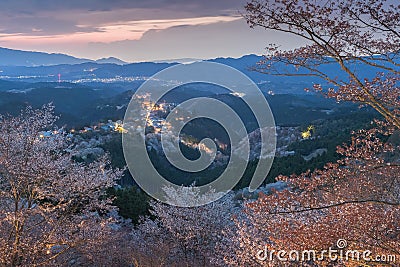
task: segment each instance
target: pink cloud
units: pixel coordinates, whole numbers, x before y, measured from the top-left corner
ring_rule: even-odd
[[[187,26],[206,25],[221,22],[229,22],[241,19],[241,17],[233,16],[211,16],[207,17],[188,18],[172,19],[148,20],[127,21],[96,25],[77,25],[78,29],[82,27],[82,31],[77,31],[72,33],[64,34],[46,35],[46,33],[37,29],[32,29],[32,34],[24,33],[2,34],[0,32],[0,44],[13,47],[18,47],[31,45],[52,44],[86,44],[96,42],[109,43],[126,40],[139,40],[148,30],[163,30],[178,26]],[[92,28],[96,31],[88,32],[83,30],[88,28]]]

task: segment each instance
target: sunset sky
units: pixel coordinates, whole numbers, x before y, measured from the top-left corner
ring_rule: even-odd
[[[250,53],[261,54],[269,43],[281,43],[285,49],[300,45],[300,41],[287,36],[259,29],[250,29],[240,14],[246,2],[241,0],[215,0],[211,1],[199,0],[76,0],[61,1],[53,0],[2,0],[0,6],[0,46],[15,49],[65,53],[75,56],[94,59],[113,56],[129,62],[186,58],[238,57]]]

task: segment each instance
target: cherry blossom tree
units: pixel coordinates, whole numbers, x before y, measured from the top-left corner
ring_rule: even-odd
[[[270,30],[288,33],[305,41],[304,46],[288,51],[282,50],[275,44],[270,45],[265,56],[256,69],[262,72],[278,75],[303,76],[314,76],[316,81],[313,87],[318,91],[324,91],[329,97],[333,97],[340,101],[344,100],[357,102],[371,106],[376,110],[389,122],[400,128],[399,107],[399,101],[400,89],[398,85],[400,70],[400,6],[393,1],[379,0],[348,0],[326,1],[302,0],[252,0],[246,6],[245,18],[251,27],[260,27]],[[293,72],[293,66],[297,68],[297,72]]]
[[[234,203],[232,192],[220,199],[207,205],[196,207],[184,207],[169,205],[156,201],[151,202],[151,211],[153,218],[145,218],[143,222],[133,231],[134,241],[138,247],[135,251],[137,266],[216,266],[221,260],[217,252],[217,247],[226,247],[226,242],[230,242],[231,238],[230,233],[237,233],[232,229],[236,229],[233,219],[233,215],[238,214],[241,208]],[[170,202],[186,206],[190,203],[194,203],[198,202],[200,197],[205,198],[210,197],[214,194],[211,190],[208,194],[200,195],[196,187],[183,187],[177,190],[172,188],[164,188]]]
[[[0,266],[59,266],[71,264],[82,260],[103,245],[102,240],[113,237],[113,232],[110,226],[116,220],[108,214],[114,210],[104,193],[105,189],[114,185],[116,180],[121,176],[121,171],[110,169],[108,160],[104,157],[88,165],[77,163],[72,160],[74,153],[73,148],[69,146],[68,138],[53,126],[57,118],[53,112],[54,107],[47,105],[41,109],[35,110],[29,107],[17,117],[5,116],[0,116]],[[41,133],[45,130],[52,130],[54,134],[50,137],[44,137]]]
[[[400,190],[399,175],[400,171],[399,144],[390,139],[400,128],[399,110],[400,106],[399,68],[400,34],[400,6],[383,0],[375,1],[340,0],[336,1],[288,0],[275,0],[271,1],[253,0],[247,4],[245,16],[251,27],[260,27],[292,34],[305,40],[306,45],[289,51],[280,50],[276,45],[272,45],[257,70],[276,75],[316,76],[314,88],[339,101],[351,101],[371,106],[384,117],[385,121],[375,121],[370,129],[354,133],[350,144],[345,144],[336,150],[343,158],[337,162],[327,164],[324,169],[286,177],[281,176],[276,179],[288,183],[288,189],[267,195],[261,195],[257,200],[246,204],[247,220],[237,222],[239,231],[235,240],[241,244],[235,252],[226,255],[225,262],[233,266],[381,266],[385,265],[392,266],[396,262],[378,262],[376,256],[382,255],[400,258]],[[367,258],[356,259],[342,256],[335,260],[328,257],[306,260],[293,257],[293,261],[283,261],[265,254],[280,250],[301,252],[310,250],[321,252],[330,248],[345,252],[349,250],[372,251]],[[287,66],[296,66],[296,72]],[[332,66],[335,74],[327,68]]]
[[[288,182],[289,189],[268,195],[261,195],[258,200],[247,204],[246,211],[248,222],[238,222],[239,230],[238,240],[241,244],[241,249],[237,250],[235,256],[228,255],[227,262],[240,267],[244,263],[253,266],[263,265],[268,266],[278,266],[283,263],[274,258],[260,260],[256,257],[260,251],[292,251],[313,250],[319,252],[335,247],[337,241],[343,239],[347,241],[346,250],[356,250],[361,252],[367,250],[372,251],[370,260],[364,260],[365,264],[380,266],[381,262],[373,262],[375,255],[389,255],[400,256],[400,185],[399,181],[400,163],[398,155],[391,156],[400,148],[384,141],[391,131],[378,130],[374,128],[370,130],[361,130],[354,136],[350,145],[338,148],[338,152],[345,157],[334,164],[327,164],[324,169],[313,172],[308,172],[298,176],[285,177],[281,176],[276,179]],[[345,266],[359,266],[364,261],[363,260],[344,259]],[[328,258],[316,262],[320,267],[331,263]]]

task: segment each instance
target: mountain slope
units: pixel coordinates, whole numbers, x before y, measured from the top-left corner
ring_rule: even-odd
[[[74,64],[79,64],[89,62],[105,63],[109,63],[122,65],[127,63],[115,57],[103,58],[95,61],[88,59],[82,58],[78,58],[64,54],[58,53],[49,53],[29,51],[16,50],[7,48],[0,47],[0,66],[24,66],[28,67],[39,66],[45,66],[65,64],[73,65]]]
[[[16,50],[5,48],[0,48],[0,66],[37,66],[46,65],[69,64],[77,64],[85,62],[89,62],[92,60],[87,59],[75,58],[75,57],[63,54],[52,54],[40,52],[26,51]]]
[[[113,57],[109,57],[107,58],[102,58],[95,61],[97,63],[102,64],[106,63],[108,64],[112,64],[123,65],[128,64],[128,63],[117,58]]]

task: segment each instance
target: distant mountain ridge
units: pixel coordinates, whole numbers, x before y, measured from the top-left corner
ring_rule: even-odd
[[[123,65],[128,64],[128,63],[117,58],[113,57],[110,57],[106,58],[102,58],[94,61],[97,63],[102,64],[110,64]]]
[[[50,53],[31,51],[13,50],[15,49],[4,48],[0,47],[0,66],[24,66],[29,67],[44,66],[48,66],[64,64],[72,65],[90,62],[98,63],[102,64],[107,63],[122,65],[127,63],[119,59],[113,57],[98,59],[100,60],[94,60],[82,58],[77,58],[69,55],[58,53]]]
[[[58,81],[58,74],[61,74],[61,81],[72,82],[77,82],[87,84],[104,82],[116,84],[130,90],[135,90],[146,80],[158,72],[179,63],[135,62],[137,63],[124,64],[106,63],[110,61],[112,62],[119,59],[111,58],[106,59],[101,59],[100,63],[93,61],[75,64],[64,64],[32,67],[22,66],[2,66],[0,62],[0,79],[11,81],[38,82],[54,82]],[[240,71],[246,75],[259,86],[263,92],[270,92],[273,94],[304,94],[304,88],[308,87],[317,82],[324,82],[312,76],[296,77],[283,77],[265,74],[255,71],[252,69],[262,58],[262,56],[251,54],[236,58],[220,58],[205,60],[208,62],[214,62],[227,65]],[[338,70],[338,66],[333,64],[326,67],[326,71],[338,77],[345,79]],[[363,72],[367,74],[368,70],[363,68]],[[282,68],[289,68],[283,65]]]
[[[96,61],[87,59],[81,59],[61,54],[51,54],[36,52],[31,52],[0,48],[0,80],[27,82],[55,82],[59,81],[77,83],[82,83],[87,85],[104,83],[120,87],[126,90],[135,90],[146,80],[158,72],[179,63],[138,62],[126,64],[122,61],[114,57],[100,59]],[[311,88],[313,84],[318,83],[326,85],[326,81],[320,78],[309,75],[303,76],[277,76],[254,71],[254,68],[261,59],[262,61],[262,56],[250,54],[237,58],[230,57],[210,59],[204,61],[224,64],[234,68],[240,71],[249,77],[264,93],[273,94],[305,94],[304,88]],[[348,76],[340,67],[340,65],[332,61],[332,64],[320,65],[319,70],[331,77],[334,77],[339,80],[349,80]],[[375,77],[376,73],[376,69],[372,66],[360,64],[349,64],[349,68],[357,72],[361,79]],[[298,71],[292,66],[282,63],[275,66],[278,72],[283,73],[288,73]],[[307,74],[307,70],[300,68],[299,71]]]

